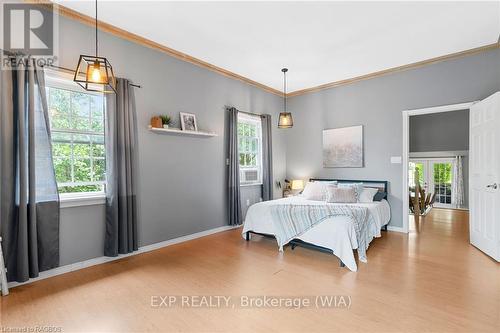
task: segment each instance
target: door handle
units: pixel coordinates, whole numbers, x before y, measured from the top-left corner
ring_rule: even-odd
[[[497,190],[496,189],[498,188],[498,184],[496,183],[492,183],[494,184],[490,184],[485,187],[490,188]]]

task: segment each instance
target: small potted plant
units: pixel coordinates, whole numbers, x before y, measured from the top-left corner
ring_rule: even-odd
[[[174,124],[173,123],[172,118],[168,115],[162,115],[159,117],[161,117],[163,128],[168,129],[170,125]]]

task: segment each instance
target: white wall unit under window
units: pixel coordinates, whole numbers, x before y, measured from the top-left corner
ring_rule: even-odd
[[[72,81],[72,77],[64,73],[48,71],[46,82],[47,99],[51,128],[54,165],[58,187],[62,200],[82,199],[87,196],[94,198],[100,194],[104,195],[106,181],[105,176],[106,165],[105,152],[105,103],[103,94],[85,91]]]
[[[262,133],[261,120],[259,116],[255,116],[239,113],[238,118],[238,142],[239,156],[240,178],[240,185],[254,185],[262,183]]]

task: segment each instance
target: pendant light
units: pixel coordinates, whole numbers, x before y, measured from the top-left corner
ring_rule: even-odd
[[[97,0],[95,2],[95,56],[80,55],[79,61],[76,70],[75,69],[74,81],[87,91],[94,91],[106,93],[116,93],[116,79],[111,65],[107,59],[98,55],[98,27],[97,4]]]
[[[284,111],[279,114],[279,117],[278,128],[289,128],[293,127],[293,120],[292,116],[290,112],[287,112],[286,87],[286,74],[288,70],[287,68],[283,68],[281,71],[283,72],[284,80],[283,101],[284,99]]]

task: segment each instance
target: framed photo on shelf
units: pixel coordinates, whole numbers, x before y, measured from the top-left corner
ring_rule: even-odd
[[[181,126],[182,130],[187,131],[198,131],[198,130],[196,119],[196,115],[195,114],[187,113],[180,112],[181,124]]]

